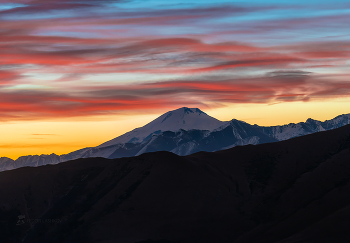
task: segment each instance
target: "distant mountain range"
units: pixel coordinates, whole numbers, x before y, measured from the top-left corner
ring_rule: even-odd
[[[350,124],[350,114],[345,114],[323,122],[311,119],[296,124],[292,123],[286,125],[265,127],[256,125],[252,125],[245,122],[234,119],[226,122],[220,121],[208,115],[199,109],[183,107],[179,109],[167,112],[143,127],[138,128],[95,147],[84,148],[64,155],[59,156],[55,154],[47,155],[22,156],[15,161],[4,157],[0,158],[0,171],[12,169],[27,166],[38,166],[48,164],[55,164],[73,159],[93,157],[116,158],[136,156],[147,152],[164,151],[169,151],[179,155],[187,155],[201,151],[206,151],[211,152],[231,148],[239,145],[258,144],[280,141],[317,132],[334,129],[345,125]]]
[[[279,142],[256,145],[238,146],[230,149],[214,152],[201,152],[185,156],[179,156],[169,152],[157,152],[144,154],[134,157],[114,159],[94,158],[79,159],[54,165],[21,168],[9,171],[0,172],[0,243],[110,243],[114,242],[133,243],[314,243],[341,243],[350,242],[350,125],[336,129],[316,133]],[[232,131],[233,127],[239,132],[245,128],[237,126],[244,123],[233,121],[226,126]],[[307,129],[309,123],[301,125]]]

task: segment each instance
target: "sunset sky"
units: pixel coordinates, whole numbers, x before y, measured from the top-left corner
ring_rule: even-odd
[[[14,158],[30,154],[67,153],[83,147],[95,146],[149,122],[165,112],[182,107],[196,107],[221,120],[239,119],[252,124],[275,125],[304,121],[308,118],[324,120],[350,112],[350,4],[348,0],[333,0],[283,1],[272,0],[232,1],[130,0],[0,0],[0,157]]]

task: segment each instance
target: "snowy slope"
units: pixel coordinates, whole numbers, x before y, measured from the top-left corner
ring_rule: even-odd
[[[265,134],[276,139],[280,141],[286,140],[291,138],[305,135],[317,132],[329,130],[333,129],[338,128],[345,125],[350,124],[350,114],[344,114],[334,118],[330,120],[327,120],[323,122],[315,120],[310,118],[305,122],[301,122],[296,124],[292,123],[286,125],[278,126],[264,127],[260,127]]]
[[[81,158],[96,157],[115,158],[135,156],[144,153],[158,151],[170,151],[179,155],[186,155],[201,151],[216,151],[243,145],[267,143],[280,141],[317,132],[334,129],[345,125],[350,124],[350,114],[345,114],[323,122],[311,119],[296,124],[292,123],[281,126],[264,127],[256,125],[252,125],[245,122],[234,119],[227,122],[220,121],[210,116],[196,108],[188,108],[184,107],[176,110],[167,112],[153,121],[140,128],[135,129],[123,135],[102,144],[96,147],[91,147],[85,148],[60,156],[54,154],[46,155],[23,156],[14,161],[8,158],[0,158],[0,171],[18,168],[25,166],[38,166],[48,164],[54,164],[70,160]]]
[[[0,160],[0,171],[14,169],[15,167],[14,168],[14,163],[15,161],[9,158],[5,157],[1,157]]]
[[[227,123],[218,120],[208,115],[197,108],[190,108],[184,107],[179,109],[167,112],[151,122],[140,128],[137,128],[127,133],[100,145],[97,147],[104,147],[117,144],[124,143],[140,143],[151,138],[155,134],[159,134],[165,131],[177,131],[181,129],[186,130],[198,129],[199,130],[207,130],[211,131]]]

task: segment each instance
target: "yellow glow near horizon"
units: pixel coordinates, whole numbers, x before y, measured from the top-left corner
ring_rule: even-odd
[[[220,120],[225,121],[235,119],[244,121],[251,124],[257,124],[261,126],[267,126],[282,125],[292,123],[304,122],[309,118],[322,121],[328,120],[342,114],[346,114],[350,113],[350,98],[343,98],[341,99],[336,99],[329,101],[297,102],[288,102],[270,105],[266,104],[238,104],[234,105],[230,104],[225,107],[211,110],[206,113]]]
[[[162,114],[161,112],[156,114],[121,116],[111,116],[104,119],[81,121],[28,121],[8,122],[0,123],[0,157],[8,157],[14,159],[24,155],[49,154],[54,153],[59,155],[71,152],[86,147],[93,147],[123,134],[135,128],[140,127],[150,122]],[[329,101],[307,102],[298,102],[282,103],[273,105],[259,104],[244,104],[228,105],[225,107],[207,110],[202,109],[207,114],[223,121],[235,119],[241,120],[251,124],[257,124],[263,126],[282,125],[284,124],[302,122],[309,118],[322,121],[330,119],[342,114],[350,113],[350,98],[342,98]]]
[[[156,115],[142,115],[138,116],[122,117],[118,116],[114,121],[109,119],[105,121],[101,120],[91,121],[62,121],[58,122],[52,121],[23,121],[7,123],[0,123],[0,132],[1,136],[0,143],[0,157],[8,157],[12,159],[16,159],[21,156],[28,155],[32,155],[49,154],[54,153],[59,155],[64,154],[86,147],[93,147],[112,139],[136,128],[144,125],[158,116]]]

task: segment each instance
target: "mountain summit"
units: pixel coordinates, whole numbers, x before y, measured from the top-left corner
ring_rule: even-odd
[[[175,132],[181,129],[186,130],[207,130],[211,131],[223,125],[228,122],[223,122],[216,119],[208,115],[199,109],[197,108],[191,108],[184,107],[168,112],[162,115],[151,122],[140,128],[137,128],[123,135],[102,144],[97,147],[104,147],[113,145],[121,143],[140,143],[145,141],[149,139],[152,135],[159,134],[166,131],[171,131]]]
[[[74,242],[99,243],[121,242],[126,243],[191,243],[195,242],[206,243],[218,242],[223,243],[330,243],[348,243],[350,238],[349,224],[350,220],[350,125],[338,129],[317,133],[276,143],[237,147],[212,153],[202,152],[183,157],[167,152],[146,153],[138,157],[123,158],[112,160],[101,158],[80,159],[56,165],[33,168],[28,167],[0,173],[0,192],[1,242],[16,243],[70,243]]]
[[[208,115],[199,109],[197,108],[190,108],[184,107],[179,109],[167,112],[161,116],[145,126],[145,128],[152,129],[151,127],[159,128],[159,130],[166,131],[176,131],[180,129],[187,130],[197,129],[204,130],[212,130],[224,124],[224,122],[218,120]]]
[[[142,127],[133,130],[100,145],[96,147],[85,148],[66,154],[60,156],[53,154],[49,155],[31,156],[23,156],[14,161],[7,158],[0,158],[0,171],[13,169],[26,166],[38,166],[48,164],[54,164],[79,158],[98,157],[110,158],[110,159],[135,156],[148,152],[163,151],[169,151],[179,155],[187,155],[202,151],[216,151],[249,144],[258,144],[276,142],[308,134],[324,131],[331,130],[345,125],[350,124],[350,114],[344,114],[323,122],[311,119],[296,124],[292,123],[281,126],[264,127],[256,125],[251,125],[245,122],[234,119],[226,122],[220,121],[208,115],[197,108],[191,108],[183,107],[164,114]]]

